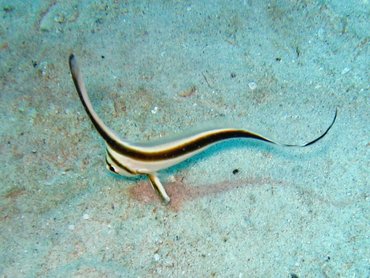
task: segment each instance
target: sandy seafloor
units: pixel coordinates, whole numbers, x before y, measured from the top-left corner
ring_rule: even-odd
[[[1,114],[0,261],[0,277],[370,277],[370,208],[369,185],[370,109],[369,79],[370,5],[368,0],[336,1],[225,1],[72,1],[1,1],[0,6]],[[127,178],[114,176],[105,169],[104,142],[92,126],[79,100],[69,72],[68,55],[73,52],[78,57],[93,105],[104,121],[120,135],[133,141],[145,142],[179,133],[187,128],[228,121],[284,143],[303,143],[313,139],[326,129],[338,107],[338,118],[330,132],[319,142],[306,148],[284,148],[250,140],[232,140],[218,145],[178,166],[161,172],[160,177],[172,199],[170,206],[164,206],[145,178]]]

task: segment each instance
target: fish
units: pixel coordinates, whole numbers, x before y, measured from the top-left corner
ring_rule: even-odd
[[[89,98],[76,57],[73,53],[69,57],[69,65],[72,78],[81,102],[86,112],[97,131],[104,140],[106,145],[106,154],[105,158],[106,168],[111,172],[120,175],[128,177],[143,175],[147,176],[152,186],[159,194],[162,198],[165,204],[169,203],[170,199],[158,176],[158,171],[166,169],[194,156],[215,144],[227,140],[237,138],[248,138],[262,141],[271,144],[289,147],[304,147],[312,145],[322,139],[329,131],[335,123],[337,116],[337,109],[330,125],[322,134],[310,142],[303,144],[283,144],[248,130],[235,128],[210,128],[184,135],[177,138],[166,140],[159,142],[137,143],[121,138],[104,123],[95,111]]]

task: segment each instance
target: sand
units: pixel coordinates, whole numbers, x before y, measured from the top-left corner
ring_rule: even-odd
[[[0,145],[0,277],[370,277],[369,150],[370,118],[369,67],[369,1],[257,1],[253,0],[235,1],[86,1],[2,1],[0,5],[0,110],[1,114]],[[284,148],[250,140],[232,140],[224,142],[177,166],[160,172],[160,177],[173,202],[165,207],[145,177],[129,178],[113,176],[105,168],[105,144],[89,120],[78,98],[68,67],[68,57],[72,52],[78,58],[93,105],[105,123],[123,137],[135,142],[146,142],[181,133],[188,128],[226,122],[257,132],[283,143],[304,143],[320,135],[327,128],[338,108],[337,121],[327,135],[314,145],[304,148]]]

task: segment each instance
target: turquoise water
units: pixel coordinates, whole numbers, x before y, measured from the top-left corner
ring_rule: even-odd
[[[369,83],[369,1],[67,1],[1,1],[0,6],[1,116],[0,257],[0,277],[370,277],[369,202]],[[105,145],[84,111],[73,84],[68,65],[70,53],[77,55],[93,106],[106,124],[123,137],[135,142],[146,142],[180,134],[186,129],[226,123],[243,127],[287,144],[301,144],[317,137],[327,128],[338,108],[337,121],[327,135],[317,143],[306,148],[284,148],[250,140],[232,140],[221,143],[179,165],[160,172],[159,176],[172,200],[168,206],[164,205],[145,177],[124,178],[110,174],[105,167]]]

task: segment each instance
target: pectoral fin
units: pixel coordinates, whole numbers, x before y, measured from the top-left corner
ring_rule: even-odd
[[[156,175],[155,173],[151,173],[153,174],[148,174],[148,177],[151,183],[151,184],[156,191],[160,194],[162,198],[166,205],[167,204],[170,202],[170,198],[167,194],[162,184],[159,179]]]

